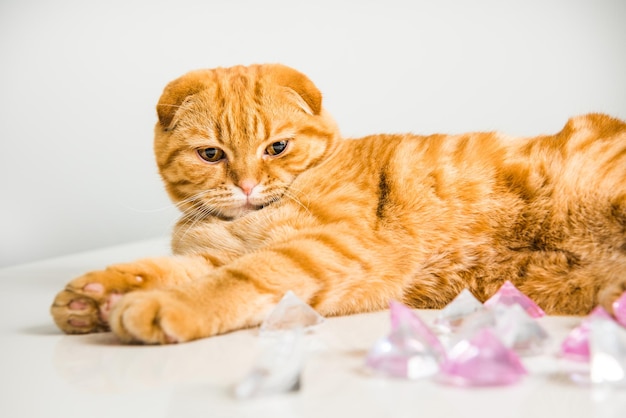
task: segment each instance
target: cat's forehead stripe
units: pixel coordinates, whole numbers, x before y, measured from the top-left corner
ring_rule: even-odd
[[[214,146],[220,146],[224,145],[224,142],[216,138],[211,135],[198,135],[196,136],[191,136],[186,140],[186,144],[190,147],[194,148],[198,148]]]

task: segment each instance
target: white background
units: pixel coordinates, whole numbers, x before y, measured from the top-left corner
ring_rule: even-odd
[[[52,1],[0,0],[0,267],[132,240],[168,235],[177,215],[163,191],[152,156],[152,131],[156,118],[154,107],[166,83],[191,69],[279,61],[307,73],[324,93],[326,107],[333,113],[346,137],[381,132],[456,132],[494,129],[518,136],[557,132],[571,115],[599,110],[626,119],[626,2],[622,0],[528,0],[348,1],[140,0],[58,0]]]

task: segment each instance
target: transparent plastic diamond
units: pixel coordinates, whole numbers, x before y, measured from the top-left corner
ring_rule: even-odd
[[[465,319],[471,314],[480,310],[484,309],[483,305],[467,288],[462,291],[446,306],[440,311],[434,322],[434,324],[437,330],[443,333],[448,333],[453,332],[461,328]]]
[[[408,307],[396,301],[390,301],[390,305],[391,325],[392,331],[403,327],[408,328],[410,332],[421,338],[436,354],[439,359],[445,356],[445,349],[437,337],[423,321]]]
[[[576,361],[587,362],[590,360],[590,348],[589,339],[591,322],[595,319],[603,319],[612,320],[610,315],[602,307],[598,306],[586,317],[581,321],[580,325],[570,331],[570,332],[561,344],[561,355],[565,358]]]
[[[545,312],[533,301],[527,296],[518,290],[511,282],[507,280],[495,294],[484,303],[484,306],[488,308],[492,308],[499,304],[510,306],[517,303],[533,318],[538,318],[544,316]]]
[[[423,322],[411,309],[397,302],[390,302],[392,329],[389,335],[377,341],[370,350],[365,359],[366,366],[377,374],[390,377],[417,379],[435,374],[439,369],[439,362],[445,355],[445,350],[437,338]]]
[[[464,339],[455,344],[448,353],[448,357],[441,365],[440,381],[457,386],[493,386],[508,385],[518,382],[527,372],[516,353],[504,345],[489,329],[485,328],[477,332],[475,336],[468,340]]]
[[[300,379],[304,358],[304,340],[302,328],[295,328],[276,334],[275,338],[262,340],[265,344],[257,360],[247,375],[234,386],[234,396],[243,399],[295,391],[300,389]]]
[[[324,321],[323,317],[307,304],[297,297],[292,291],[288,291],[263,322],[260,328],[260,335],[267,335],[282,331],[297,328],[308,330]]]
[[[459,323],[459,325],[454,333],[443,335],[442,340],[449,349],[462,340],[468,340],[472,338],[480,331],[487,328],[493,330],[496,324],[496,315],[494,311],[485,309],[480,309],[465,316]]]
[[[514,350],[518,355],[525,356],[539,354],[543,352],[549,339],[548,334],[539,324],[536,320],[529,316],[525,310],[517,304],[498,309],[496,317],[495,333],[506,346]]]
[[[389,377],[393,377],[413,379],[417,379],[435,374],[439,369],[437,354],[427,343],[417,336],[409,329],[405,327],[401,327],[393,331],[387,336],[377,341],[367,354],[365,362],[368,367],[377,374]]]
[[[626,330],[612,320],[606,318],[598,317],[591,320],[590,329],[590,346],[591,350],[590,373],[591,381],[595,384],[607,384],[626,387]]]
[[[626,292],[624,292],[612,305],[614,316],[617,322],[626,328]]]

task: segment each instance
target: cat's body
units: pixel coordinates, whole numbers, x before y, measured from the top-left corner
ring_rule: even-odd
[[[159,103],[155,140],[156,159],[170,196],[186,212],[174,230],[173,249],[178,256],[119,265],[75,279],[57,298],[51,311],[58,325],[67,332],[88,332],[111,327],[122,339],[149,342],[185,341],[258,324],[285,292],[291,290],[325,316],[385,309],[392,298],[417,308],[441,308],[467,286],[481,301],[490,296],[508,279],[550,314],[586,314],[599,302],[607,308],[626,288],[626,123],[599,114],[572,118],[559,134],[527,139],[511,139],[491,132],[460,135],[378,135],[355,140],[341,139],[332,119],[322,110],[320,93],[306,77],[283,66],[252,66],[190,73],[168,85]]]

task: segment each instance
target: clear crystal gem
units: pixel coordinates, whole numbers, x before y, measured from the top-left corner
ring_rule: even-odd
[[[304,360],[304,340],[302,328],[296,328],[277,333],[274,338],[261,340],[265,343],[257,360],[247,375],[234,386],[234,396],[241,399],[258,397],[299,390],[301,372]]]
[[[484,309],[483,305],[467,288],[462,291],[446,306],[440,311],[434,322],[435,327],[439,332],[448,333],[456,331],[462,327],[467,317],[473,313]]]
[[[597,317],[591,320],[590,329],[590,346],[591,350],[590,373],[591,381],[595,384],[607,384],[626,387],[626,330],[611,319]]]
[[[544,349],[549,338],[547,333],[539,324],[536,320],[529,316],[525,310],[518,304],[514,304],[497,310],[496,322],[494,330],[496,334],[507,347],[511,348],[518,354],[523,356],[540,354]]]
[[[302,328],[307,330],[323,322],[324,318],[311,307],[296,296],[292,291],[288,291],[265,319],[260,328],[260,334],[265,335],[295,328]]]

